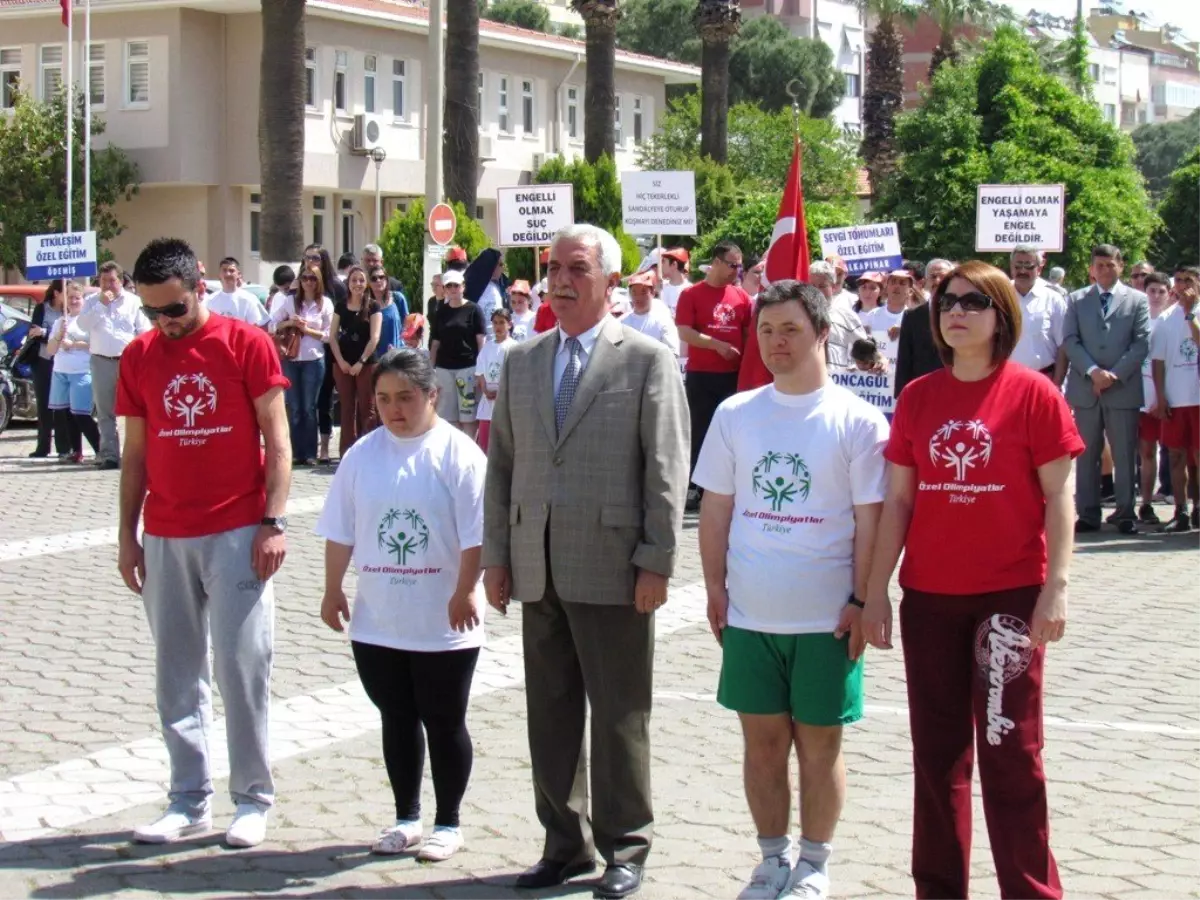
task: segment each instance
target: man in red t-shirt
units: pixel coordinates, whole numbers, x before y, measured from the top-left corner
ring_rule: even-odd
[[[134,830],[135,841],[164,844],[211,830],[212,776],[206,739],[212,719],[209,635],[226,715],[231,797],[238,809],[225,837],[231,847],[250,847],[262,842],[274,791],[268,753],[268,721],[273,640],[273,593],[270,581],[286,555],[284,512],[290,484],[291,457],[279,356],[266,333],[239,320],[210,313],[197,297],[198,265],[192,249],[182,240],[165,238],[152,241],[139,256],[133,274],[151,330],[135,339],[123,354],[115,411],[126,420],[126,435],[121,476],[118,568],[127,586],[143,598],[156,649],[156,695],[171,768],[169,807],[157,821]],[[144,549],[137,536],[144,505]]]
[[[723,241],[714,246],[710,267],[704,280],[685,289],[679,297],[675,318],[681,341],[688,345],[685,385],[691,418],[691,469],[694,469],[709,426],[718,405],[737,391],[739,367],[752,317],[752,304],[748,295],[737,284],[743,260],[742,251],[734,243]],[[690,512],[699,508],[700,492],[693,485],[689,489],[687,508]]]

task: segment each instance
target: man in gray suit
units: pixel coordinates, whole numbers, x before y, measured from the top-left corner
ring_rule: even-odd
[[[609,315],[610,294],[620,280],[621,249],[611,234],[586,224],[560,230],[552,243],[546,295],[559,326],[508,351],[492,418],[486,488],[483,562],[488,602],[503,614],[512,598],[521,602],[529,736],[536,810],[547,832],[541,861],[517,879],[519,889],[546,888],[594,870],[597,849],[608,865],[595,896],[620,899],[638,890],[652,835],[649,730],[652,690],[655,610],[664,605],[676,558],[689,472],[689,417],[681,380],[671,350],[622,325]],[[585,719],[591,705],[592,792],[599,799],[589,821]]]
[[[1076,480],[1077,533],[1094,532],[1101,528],[1101,460],[1106,434],[1112,451],[1117,508],[1114,518],[1121,533],[1136,534],[1135,501],[1137,443],[1139,412],[1144,401],[1141,368],[1148,351],[1150,324],[1147,295],[1121,283],[1122,261],[1120,249],[1104,243],[1093,248],[1090,272],[1095,284],[1071,295],[1063,327],[1063,339],[1070,365],[1066,397],[1074,412],[1078,429],[1086,444],[1086,451],[1077,459]]]

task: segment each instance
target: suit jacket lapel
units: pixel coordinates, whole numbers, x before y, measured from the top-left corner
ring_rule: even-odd
[[[603,386],[611,369],[617,362],[618,352],[617,348],[622,339],[622,327],[614,318],[606,317],[581,378],[557,442],[559,445],[566,439],[582,417]],[[553,424],[553,401],[551,407],[551,421]]]
[[[533,381],[535,387],[535,401],[544,427],[551,443],[557,443],[554,403],[554,361],[558,346],[557,328],[549,336],[543,340],[531,356],[531,361],[537,374]]]

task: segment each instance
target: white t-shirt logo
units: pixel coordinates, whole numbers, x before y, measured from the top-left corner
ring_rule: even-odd
[[[811,490],[811,474],[803,460],[797,453],[782,453],[770,450],[764,453],[752,470],[752,490],[755,497],[761,497],[770,501],[772,512],[780,512],[785,503],[792,503],[797,499],[806,500]]]
[[[1197,346],[1192,338],[1188,337],[1181,342],[1179,354],[1185,365],[1190,365],[1195,363],[1197,359]]]
[[[420,552],[428,549],[430,532],[422,516],[413,508],[402,510],[390,507],[380,520],[377,532],[378,545],[380,549],[394,556],[398,565],[405,565]]]
[[[955,481],[965,482],[967,471],[981,464],[986,465],[990,460],[993,444],[990,432],[981,420],[962,421],[951,419],[933,433],[929,446],[931,460],[955,471]]]
[[[164,394],[164,406],[167,414],[182,418],[187,428],[195,428],[197,417],[216,411],[218,396],[215,386],[207,376],[201,373],[187,375],[176,375],[168,384]]]

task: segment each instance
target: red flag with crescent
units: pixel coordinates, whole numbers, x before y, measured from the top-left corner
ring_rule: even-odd
[[[60,0],[61,14],[61,20],[64,27],[70,24],[72,13],[72,4],[73,0]]]
[[[801,146],[797,137],[785,188],[768,250],[762,283],[764,288],[774,282],[790,279],[808,281],[810,257],[802,191]],[[755,328],[752,323],[739,369],[738,390],[747,390],[770,384],[773,377],[762,361]]]

